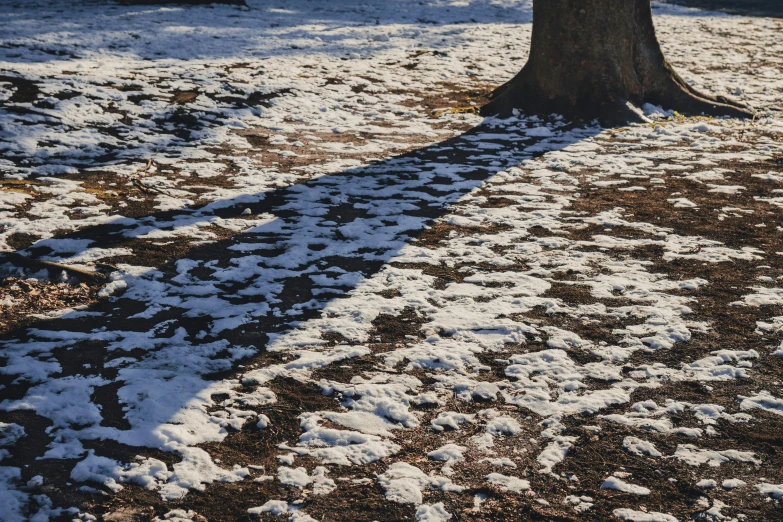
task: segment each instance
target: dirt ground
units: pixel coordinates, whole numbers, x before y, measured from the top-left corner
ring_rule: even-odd
[[[19,469],[15,491],[27,500],[26,519],[89,522],[370,521],[701,521],[765,522],[783,519],[783,450],[783,355],[783,296],[776,293],[783,278],[783,137],[776,108],[765,107],[756,121],[735,121],[670,114],[646,125],[604,130],[552,120],[480,123],[474,116],[494,85],[470,75],[467,83],[437,82],[430,90],[393,88],[379,94],[384,80],[320,72],[312,62],[293,76],[318,79],[316,94],[335,88],[365,104],[346,111],[366,118],[367,132],[303,131],[239,127],[231,132],[249,143],[247,150],[211,143],[205,148],[222,162],[219,174],[202,178],[149,160],[129,175],[95,168],[57,174],[57,181],[78,186],[83,198],[58,206],[77,220],[90,218],[90,205],[128,219],[52,231],[50,244],[33,234],[11,234],[7,244],[37,258],[73,253],[86,243],[103,254],[93,279],[51,264],[15,271],[1,281],[0,427],[23,426],[25,436],[0,451],[3,469]],[[230,103],[239,110],[289,108],[277,125],[296,123],[295,91],[284,89],[227,98],[207,89],[180,90],[172,80],[169,118],[156,123],[189,144],[206,128],[204,104]],[[745,20],[742,26],[707,28],[721,60],[736,47],[759,48],[753,69],[743,60],[694,64],[706,78],[716,71],[763,83],[758,99],[783,95],[771,72],[781,69],[750,33],[774,30]],[[48,176],[0,179],[4,192],[30,196],[10,204],[18,220],[36,221],[35,205],[65,198]],[[150,430],[176,430],[187,421],[194,444],[124,443],[169,396],[146,399],[159,388],[185,397]],[[203,480],[176,498],[162,498],[168,478],[132,475],[151,461],[168,472],[190,465],[188,450],[200,450]],[[74,93],[44,94],[36,82],[1,76],[15,93],[4,102],[27,119]],[[374,442],[392,449],[383,457],[329,462],[319,451],[357,449],[361,432],[346,413],[373,416]],[[404,57],[384,63],[398,77],[439,68],[448,53],[406,49]],[[419,501],[394,501],[385,477],[399,463],[420,470]],[[690,5],[781,17],[780,2],[677,1]],[[243,194],[242,155],[255,156],[252,172],[280,175],[281,183]],[[105,459],[89,479],[76,480],[71,473],[88,455]],[[298,485],[280,479],[292,467],[329,480]],[[251,311],[215,334],[208,324],[224,311]],[[376,121],[389,98],[393,110],[411,129]],[[308,178],[306,168],[333,160],[340,150],[340,168]],[[132,83],[123,87],[141,108],[156,99]],[[222,206],[198,199],[199,193],[239,191]],[[307,441],[324,431],[350,439],[346,444]],[[601,405],[569,410],[567,402],[596,397]],[[257,509],[271,500],[287,503],[283,515]],[[675,20],[663,28],[667,37],[692,30]],[[606,487],[614,479],[628,480],[637,492]],[[436,453],[446,445],[461,454],[445,462]],[[124,269],[129,285],[105,292]],[[177,197],[189,200],[178,209],[159,206]],[[41,458],[48,450],[72,451],[62,458]],[[209,441],[199,438],[217,425],[223,430]],[[123,152],[118,146],[102,159],[114,161]],[[517,491],[489,477],[515,480]],[[220,63],[226,73],[249,66]],[[550,363],[527,371],[539,355]],[[63,421],[60,403],[76,411]],[[291,251],[305,261],[289,267]]]

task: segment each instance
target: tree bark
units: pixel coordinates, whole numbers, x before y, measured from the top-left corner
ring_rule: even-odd
[[[519,74],[493,93],[490,102],[482,108],[482,114],[508,117],[516,110],[526,114],[559,114],[572,119],[590,120],[597,119],[608,125],[644,120],[638,108],[646,102],[686,114],[702,114],[747,117],[753,114],[746,106],[729,100],[700,93],[691,87],[673,70],[664,57],[655,35],[650,0],[534,0],[533,7],[534,20],[529,60]]]

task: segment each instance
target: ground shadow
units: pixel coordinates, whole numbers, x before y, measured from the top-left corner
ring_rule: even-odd
[[[343,1],[291,0],[276,2],[265,0],[247,0],[248,8],[225,5],[192,6],[150,5],[124,5],[101,0],[68,0],[57,2],[33,0],[30,2],[10,2],[4,5],[8,19],[7,35],[0,39],[0,46],[17,50],[23,47],[24,53],[5,53],[7,62],[67,61],[100,51],[109,51],[134,58],[157,59],[202,59],[235,58],[240,54],[249,57],[292,56],[305,53],[346,54],[349,50],[364,54],[399,46],[363,33],[362,28],[372,26],[375,34],[381,28],[391,38],[413,38],[425,48],[447,47],[460,39],[459,34],[446,31],[431,35],[419,32],[411,34],[410,29],[423,25],[506,23],[529,23],[532,19],[532,0],[519,0],[504,4],[480,0],[467,2],[421,2],[417,0],[360,3]],[[40,5],[40,16],[45,20],[58,19],[50,28],[19,23],[18,10],[31,8]],[[70,34],[64,35],[58,26],[59,19],[70,19]],[[127,31],[135,35],[129,40]]]
[[[2,464],[21,468],[20,485],[40,474],[57,489],[45,491],[59,505],[72,505],[79,485],[67,486],[73,467],[88,451],[126,463],[137,453],[157,450],[156,456],[170,464],[178,460],[177,446],[169,443],[187,439],[176,431],[186,424],[182,414],[202,415],[219,400],[210,395],[216,383],[225,382],[243,372],[238,365],[261,360],[271,341],[278,342],[304,322],[320,316],[328,304],[350,295],[359,284],[376,274],[433,221],[447,214],[451,205],[504,169],[598,133],[598,128],[573,129],[564,124],[546,127],[537,121],[488,121],[470,132],[412,153],[269,192],[213,202],[202,207],[159,213],[135,221],[87,228],[61,238],[92,241],[90,247],[111,248],[158,229],[175,230],[206,224],[214,217],[243,218],[246,211],[260,222],[252,229],[217,241],[173,251],[150,240],[146,245],[160,254],[150,268],[125,276],[126,290],[75,313],[2,335],[2,351],[0,421],[20,423],[28,435]],[[235,52],[233,45],[205,47],[205,53]],[[180,39],[156,43],[184,49]],[[58,59],[44,48],[40,59]],[[43,493],[32,485],[31,493]]]
[[[93,240],[91,247],[109,247],[125,244],[139,232],[158,227],[189,227],[217,216],[259,219],[256,227],[224,239],[173,252],[165,263],[126,275],[124,293],[101,300],[88,308],[3,335],[2,397],[0,421],[22,424],[27,432],[25,450],[12,449],[13,456],[3,464],[22,468],[22,482],[40,473],[62,488],[51,495],[63,501],[76,490],[64,486],[74,465],[90,448],[100,455],[126,462],[147,447],[176,454],[189,437],[178,432],[189,429],[187,415],[205,416],[216,381],[228,384],[242,372],[240,365],[259,358],[273,341],[277,343],[303,322],[319,316],[330,302],[349,296],[358,285],[375,274],[436,219],[448,213],[451,205],[504,169],[596,134],[600,128],[576,128],[562,122],[511,119],[504,121],[490,119],[462,135],[404,155],[268,192],[174,212],[159,213],[129,224],[104,225],[80,230],[63,239]]]
[[[433,64],[450,75],[449,82],[459,82],[476,73],[452,51],[482,38],[471,29],[478,24],[510,26],[532,22],[532,1],[522,0],[501,3],[478,0],[467,2],[372,1],[368,2],[293,0],[281,4],[267,0],[250,0],[251,10],[224,5],[215,7],[127,6],[96,0],[33,1],[4,3],[0,18],[4,31],[0,38],[0,84],[8,84],[0,99],[0,154],[0,171],[21,178],[97,169],[111,170],[157,153],[193,165],[187,158],[223,138],[221,132],[237,124],[262,125],[271,98],[300,91],[310,98],[317,97],[334,77],[304,82],[274,74],[281,57],[295,62],[305,56],[324,56],[348,63],[354,80],[373,69],[379,60],[394,59],[379,71],[385,74],[411,76]],[[509,55],[509,78],[524,64],[521,49],[518,56]],[[707,12],[668,7],[665,14],[709,16]],[[357,105],[357,92],[347,93],[348,106]],[[181,90],[193,97],[175,101]],[[388,51],[406,49],[401,55]],[[315,68],[315,62],[300,65]],[[94,67],[99,73],[84,73]]]
[[[723,11],[728,13],[749,16],[772,17],[783,18],[783,3],[778,0],[667,0],[667,3],[702,9],[717,11]]]

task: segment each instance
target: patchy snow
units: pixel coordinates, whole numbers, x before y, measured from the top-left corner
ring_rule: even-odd
[[[771,497],[775,499],[779,500],[783,499],[783,484],[777,484],[761,483],[756,485],[756,487],[761,494]]]
[[[386,491],[386,498],[394,502],[418,504],[422,502],[423,498],[421,494],[421,489],[429,483],[428,477],[419,469],[404,463],[396,463],[377,479]]]
[[[721,487],[726,490],[732,490],[746,486],[747,484],[746,482],[740,479],[726,479],[721,483]]]
[[[606,478],[601,486],[602,489],[607,489],[616,490],[624,493],[628,493],[636,495],[649,495],[651,491],[647,488],[626,482],[620,478],[615,476],[611,476]]]
[[[750,410],[756,408],[762,409],[778,415],[783,415],[783,399],[779,399],[775,397],[768,391],[760,391],[757,395],[750,397],[741,396],[737,398],[741,400],[740,405],[741,410]]]
[[[442,461],[456,461],[463,460],[463,454],[468,448],[454,444],[448,444],[428,453],[427,456],[432,459]]]
[[[441,502],[431,505],[423,505],[418,507],[415,515],[418,522],[441,522],[452,519],[452,515],[446,511],[443,503]]]
[[[764,109],[755,122],[679,118],[664,107],[644,107],[655,123],[610,130],[536,118],[484,119],[458,107],[454,94],[485,90],[516,74],[528,49],[532,1],[319,2],[249,2],[252,8],[74,5],[37,0],[2,12],[0,95],[0,167],[9,188],[0,195],[0,249],[91,269],[111,268],[98,303],[3,337],[3,413],[33,412],[50,423],[40,459],[61,459],[76,487],[114,493],[132,484],[152,490],[169,504],[219,485],[278,489],[246,511],[313,520],[295,502],[345,494],[346,487],[380,487],[379,497],[427,522],[456,518],[436,496],[463,497],[480,513],[498,500],[475,495],[476,487],[539,497],[537,506],[566,506],[570,515],[609,505],[606,496],[554,495],[547,484],[587,484],[591,469],[569,469],[584,443],[612,444],[633,462],[683,462],[697,471],[743,465],[743,474],[720,481],[723,488],[781,499],[781,487],[757,478],[765,457],[745,448],[709,449],[726,428],[750,430],[783,410],[775,385],[721,395],[761,377],[780,342],[782,295],[775,270],[726,291],[720,270],[759,271],[773,253],[754,243],[717,238],[649,216],[636,204],[601,209],[596,201],[608,195],[659,202],[671,211],[709,221],[749,219],[770,229],[781,204],[778,171],[734,182],[733,173],[751,165],[768,171],[783,152],[780,116]],[[667,55],[692,85],[717,94],[736,93],[759,109],[781,103],[779,24],[768,18],[733,18],[655,4],[656,24]],[[50,479],[14,465],[0,467],[0,500],[10,520],[61,515],[42,490]],[[211,448],[244,429],[265,442],[284,431],[285,443],[273,446],[261,477],[247,463],[223,464]],[[588,485],[652,498],[667,485],[644,487],[609,470]],[[5,461],[33,435],[21,420],[0,423],[0,458]],[[720,338],[721,321],[734,311],[751,316],[746,344]],[[616,518],[633,521],[672,522],[675,516],[623,504],[610,504]],[[170,460],[103,453],[99,442],[169,453]],[[314,390],[318,400],[297,403],[281,382],[295,382],[294,390]],[[705,218],[705,195],[732,200]],[[716,305],[710,293],[717,286],[733,306]],[[172,510],[165,520],[196,519],[186,511]],[[705,491],[719,483],[711,478],[692,478]],[[663,399],[636,398],[673,388]]]
[[[632,509],[623,508],[614,510],[613,512],[615,516],[622,520],[632,522],[678,522],[678,518],[664,513],[656,512],[637,511]]]
[[[517,493],[530,489],[530,485],[529,481],[497,473],[492,473],[486,476],[487,482],[498,487],[502,490]]]
[[[725,450],[719,451],[703,449],[690,444],[678,445],[673,456],[691,466],[698,466],[706,463],[710,466],[717,467],[724,463],[732,461],[745,462],[757,464],[761,464],[761,460],[755,456],[752,452],[733,450]]]
[[[653,443],[634,437],[628,436],[623,441],[623,447],[630,452],[640,456],[645,455],[651,457],[660,457],[663,455],[656,448]]]

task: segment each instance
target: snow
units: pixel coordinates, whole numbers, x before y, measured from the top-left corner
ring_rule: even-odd
[[[756,485],[756,487],[761,494],[779,500],[783,499],[783,484],[778,484],[778,485],[766,483],[761,483]]]
[[[713,467],[717,467],[724,463],[732,461],[747,462],[757,464],[761,464],[761,460],[751,452],[735,450],[725,450],[719,451],[703,449],[690,444],[678,445],[673,456],[691,466],[699,466],[703,464],[707,464]]]
[[[449,478],[433,474],[427,475],[420,469],[404,462],[395,462],[382,474],[378,475],[377,481],[385,491],[386,498],[390,501],[405,504],[413,504],[420,507],[423,502],[423,490],[428,489],[438,489],[448,492],[462,492],[465,488],[453,483]]]
[[[129,464],[126,468],[118,466],[116,461],[104,457],[96,456],[91,449],[87,457],[76,465],[71,473],[71,478],[80,482],[91,481],[101,483],[113,491],[118,491],[123,488],[120,483],[125,482],[134,483],[151,489],[160,482],[165,482],[171,475],[164,463],[156,459],[147,459],[141,462]]]
[[[662,455],[656,448],[653,443],[634,437],[628,436],[623,441],[623,447],[630,452],[640,456],[645,455],[651,457],[661,457]]]
[[[4,507],[4,515],[9,522],[24,521],[23,510],[28,501],[28,495],[14,487],[14,483],[20,479],[21,475],[21,469],[14,467],[0,466],[0,502]]]
[[[746,482],[740,479],[726,479],[721,483],[721,487],[726,490],[732,490],[743,487],[748,484]]]
[[[353,431],[324,428],[319,425],[321,418],[316,415],[307,414],[303,416],[302,426],[304,433],[300,436],[298,447],[302,448],[305,454],[309,454],[324,464],[338,464],[342,465],[359,464],[366,464],[385,458],[399,450],[399,446],[392,442],[375,435],[366,435]]]
[[[172,502],[221,482],[273,482],[289,495],[248,510],[308,520],[293,501],[300,495],[333,495],[348,475],[369,469],[389,502],[412,505],[419,521],[451,520],[448,501],[433,503],[430,492],[448,496],[488,485],[508,494],[532,493],[530,482],[556,480],[572,448],[603,431],[578,432],[567,426],[584,422],[633,433],[614,440],[628,458],[675,459],[700,471],[734,462],[762,467],[762,456],[745,449],[708,449],[724,422],[750,427],[761,411],[783,415],[783,400],[775,387],[742,393],[734,404],[705,393],[704,399],[641,401],[636,392],[681,384],[717,387],[755,379],[771,350],[716,342],[715,348],[672,363],[665,354],[682,352],[716,328],[701,299],[719,280],[667,270],[677,263],[753,266],[767,261],[764,249],[727,244],[643,219],[631,208],[586,212],[582,194],[593,189],[637,197],[649,191],[680,213],[702,213],[697,196],[678,185],[703,184],[713,197],[744,198],[751,188],[732,181],[722,163],[757,164],[781,155],[781,144],[753,142],[782,129],[779,117],[765,113],[752,124],[730,120],[680,120],[662,107],[644,107],[655,123],[608,130],[534,118],[499,121],[468,113],[432,117],[422,96],[448,94],[499,84],[518,71],[529,40],[532,1],[322,2],[317,13],[306,0],[276,4],[252,0],[248,11],[222,6],[208,9],[90,5],[74,9],[36,0],[1,14],[0,64],[12,77],[34,79],[41,94],[34,104],[9,102],[18,90],[11,82],[0,82],[0,102],[19,110],[0,112],[0,165],[5,179],[22,183],[0,194],[0,250],[11,251],[14,234],[29,234],[49,260],[89,267],[122,257],[100,294],[104,306],[64,313],[60,322],[43,322],[3,339],[3,375],[30,388],[0,401],[3,412],[30,411],[52,422],[43,459],[63,459],[72,480],[111,491],[138,484]],[[779,30],[768,18],[730,18],[656,4],[656,23],[667,54],[691,84],[713,93],[736,92],[738,77],[715,64],[747,65],[749,57],[718,34],[743,23],[757,44],[753,73],[742,79],[742,97],[762,107],[780,103]],[[333,408],[292,411],[299,432],[272,456],[263,476],[218,462],[205,448],[254,425],[262,439],[279,428],[268,410],[277,403],[280,377],[321,389]],[[0,466],[0,500],[10,520],[57,511],[27,492],[18,467]],[[759,280],[733,297],[736,310],[763,311],[783,303],[776,281]],[[85,444],[101,439],[175,454],[173,466],[149,457],[120,462]],[[374,321],[413,309],[422,327],[402,341],[379,342]],[[117,384],[117,401],[129,428],[109,428],[93,394]],[[189,247],[165,266],[144,266],[139,246],[168,242]],[[26,439],[22,425],[0,422],[0,459],[9,459]],[[543,487],[540,500],[582,513],[607,500],[575,494],[556,499]],[[744,476],[721,481],[723,489],[752,490],[780,500],[781,487]],[[61,354],[78,353],[91,342],[106,360],[72,373]],[[612,512],[621,520],[671,522],[672,515],[622,507]],[[609,476],[602,487],[636,495],[653,494],[627,477]],[[780,325],[770,310],[754,326],[778,345]],[[769,173],[761,208],[778,209],[777,174]],[[84,239],[77,233],[116,226],[118,240]],[[368,368],[344,378],[329,372],[361,359]],[[720,210],[725,220],[750,213],[737,202]],[[479,464],[478,485],[453,470]],[[661,249],[659,266],[635,255],[646,249]],[[90,177],[104,174],[116,184],[96,187]],[[182,92],[197,93],[192,103],[171,103]],[[431,147],[430,155],[399,155],[418,147]],[[291,289],[303,280],[308,291],[295,297]],[[419,454],[409,452],[411,440],[423,440]],[[134,217],[144,201],[154,214]],[[700,479],[699,488],[717,487],[714,479]],[[167,521],[195,516],[171,511]],[[421,240],[440,228],[435,242]],[[263,105],[246,100],[270,95]],[[584,296],[572,300],[562,288]]]
[[[492,473],[487,475],[486,479],[488,483],[499,487],[501,490],[515,493],[519,493],[530,489],[530,485],[529,481],[497,473]]]
[[[573,505],[574,510],[578,513],[582,513],[591,509],[594,505],[594,498],[587,496],[582,496],[570,495],[565,498],[565,502]]]
[[[184,522],[193,521],[194,517],[198,514],[192,510],[176,509],[168,512],[164,515],[162,519],[160,517],[156,517],[153,522],[161,522],[165,521],[178,522]]]
[[[629,483],[624,481],[620,478],[615,476],[607,477],[601,486],[602,489],[607,489],[616,490],[624,493],[628,493],[636,495],[650,495],[651,490],[642,486]]]
[[[440,412],[436,418],[432,420],[431,427],[437,431],[443,431],[447,428],[454,430],[459,430],[462,423],[471,422],[477,417],[473,414],[466,414],[450,411],[452,412]]]
[[[511,435],[511,436],[519,434],[522,430],[520,424],[513,418],[505,416],[501,416],[491,419],[486,425],[486,431],[494,436],[501,435]]]
[[[292,468],[282,466],[278,468],[278,479],[282,485],[304,488],[312,484],[312,490],[314,494],[319,495],[327,494],[335,488],[335,484],[333,480],[326,477],[328,469],[322,466],[316,467],[311,475],[307,471],[304,467]]]
[[[622,520],[632,522],[679,522],[676,517],[664,513],[656,512],[650,512],[638,511],[626,508],[618,509],[612,511],[614,515]]]
[[[419,469],[406,463],[398,462],[390,466],[385,473],[378,476],[378,482],[385,489],[386,498],[392,502],[418,504],[423,503],[422,489],[429,485],[429,477]]]
[[[463,454],[468,448],[454,444],[448,444],[426,454],[431,459],[442,461],[456,461],[463,460]]]
[[[415,516],[417,521],[422,522],[440,522],[452,519],[452,515],[446,511],[443,503],[440,502],[432,505],[423,505],[418,507]]]
[[[783,399],[779,399],[775,397],[768,391],[761,391],[756,395],[751,397],[739,396],[740,401],[740,409],[745,410],[750,410],[756,408],[762,409],[778,415],[783,415]]]
[[[25,436],[25,431],[23,427],[15,423],[8,423],[0,422],[0,447],[13,447],[19,440]]]

